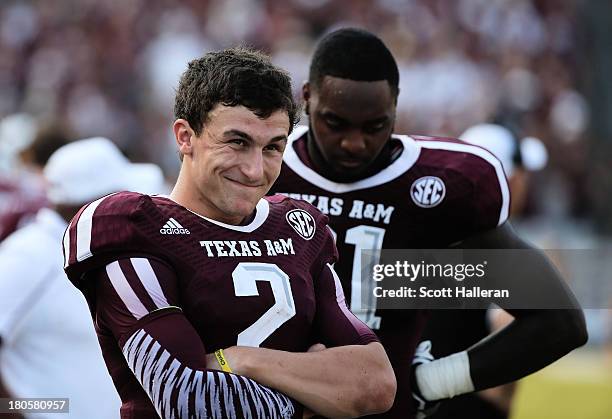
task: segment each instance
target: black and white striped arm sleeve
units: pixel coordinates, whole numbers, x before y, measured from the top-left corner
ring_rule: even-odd
[[[180,361],[161,345],[160,342],[143,329],[139,329],[127,341],[123,347],[123,353],[130,368],[151,399],[158,414],[163,418],[188,418],[192,419],[207,418],[292,418],[296,412],[292,400],[283,394],[263,386],[248,378],[219,371],[191,368]]]
[[[206,351],[200,336],[178,306],[175,274],[166,264],[153,259],[125,259],[110,264],[87,280],[96,280],[96,318],[99,326],[110,331],[117,341],[130,369],[151,400],[160,418],[188,419],[207,418],[286,418],[301,417],[301,409],[292,399],[277,391],[261,385],[248,378],[206,368]]]

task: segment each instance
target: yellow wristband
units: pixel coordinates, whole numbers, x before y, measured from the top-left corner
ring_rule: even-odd
[[[231,373],[233,372],[229,365],[229,364],[225,358],[224,354],[222,349],[218,349],[220,350],[215,351],[214,355],[222,370],[222,371],[226,372]]]

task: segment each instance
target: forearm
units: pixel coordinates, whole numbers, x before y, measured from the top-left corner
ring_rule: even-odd
[[[284,419],[294,418],[299,413],[290,399],[276,391],[265,387],[248,378],[206,369],[189,368],[165,350],[156,339],[141,329],[126,342],[123,351],[128,365],[150,398],[160,417],[190,418],[225,417],[275,418]]]
[[[379,343],[371,343],[367,345],[352,345],[326,349],[320,352],[294,353],[260,348],[232,347],[225,351],[234,372],[276,389],[290,396],[319,414],[328,417],[353,417],[376,413],[387,410],[393,402],[395,393],[395,378],[383,348]]]
[[[564,280],[548,259],[544,253],[534,248],[515,234],[508,224],[465,241],[460,246],[469,249],[530,249],[528,263],[516,263],[507,271],[496,272],[491,279],[500,286],[506,283],[522,281],[521,288],[527,290],[526,298],[532,298],[533,310],[507,310],[516,319],[500,331],[489,336],[468,349],[471,378],[476,389],[483,389],[513,381],[543,368],[587,341],[587,334],[583,313]],[[544,293],[547,300],[564,309],[547,310],[538,309],[539,298],[543,298]],[[536,294],[530,290],[542,290]]]
[[[470,362],[470,372],[475,389],[479,390],[510,382],[516,380],[541,369],[565,355],[576,347],[585,343],[586,337],[584,330],[584,319],[581,310],[535,310],[530,312],[513,311],[516,319],[506,327],[484,339],[467,350]]]
[[[584,321],[581,310],[538,310],[528,311],[511,311],[516,319],[505,328],[485,338],[467,350],[450,355],[419,366],[415,369],[415,377],[417,388],[425,400],[432,401],[452,397],[469,392],[481,390],[514,381],[540,369],[555,361],[580,344],[584,343],[585,336],[580,341],[574,330],[579,328]]]

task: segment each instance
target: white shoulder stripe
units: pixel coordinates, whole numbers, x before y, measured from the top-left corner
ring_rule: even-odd
[[[129,284],[117,260],[106,266],[106,271],[113,286],[118,295],[131,313],[136,319],[140,319],[149,313],[149,312],[142,303]]]
[[[63,241],[64,255],[64,268],[67,268],[69,264],[70,254],[70,226],[68,226],[64,233]]]
[[[91,247],[90,249],[91,244],[93,220],[93,216],[96,209],[103,201],[103,200],[112,195],[107,195],[89,204],[82,213],[77,222],[76,230],[77,230],[76,258],[78,262],[82,261],[92,256]]]
[[[130,261],[140,281],[151,298],[158,308],[161,308],[170,306],[164,294],[158,279],[148,259],[144,258],[131,258]]]
[[[502,204],[499,217],[498,224],[499,225],[503,224],[507,219],[509,214],[510,200],[510,194],[508,185],[501,162],[491,153],[486,149],[473,145],[459,143],[439,141],[419,141],[420,147],[428,149],[433,149],[463,152],[475,155],[487,161],[495,170],[500,187],[502,198]]]

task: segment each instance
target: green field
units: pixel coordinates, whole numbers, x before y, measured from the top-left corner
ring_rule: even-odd
[[[603,353],[585,350],[579,350],[549,367],[521,381],[518,390],[513,409],[512,419],[612,419],[612,357],[606,358]]]

